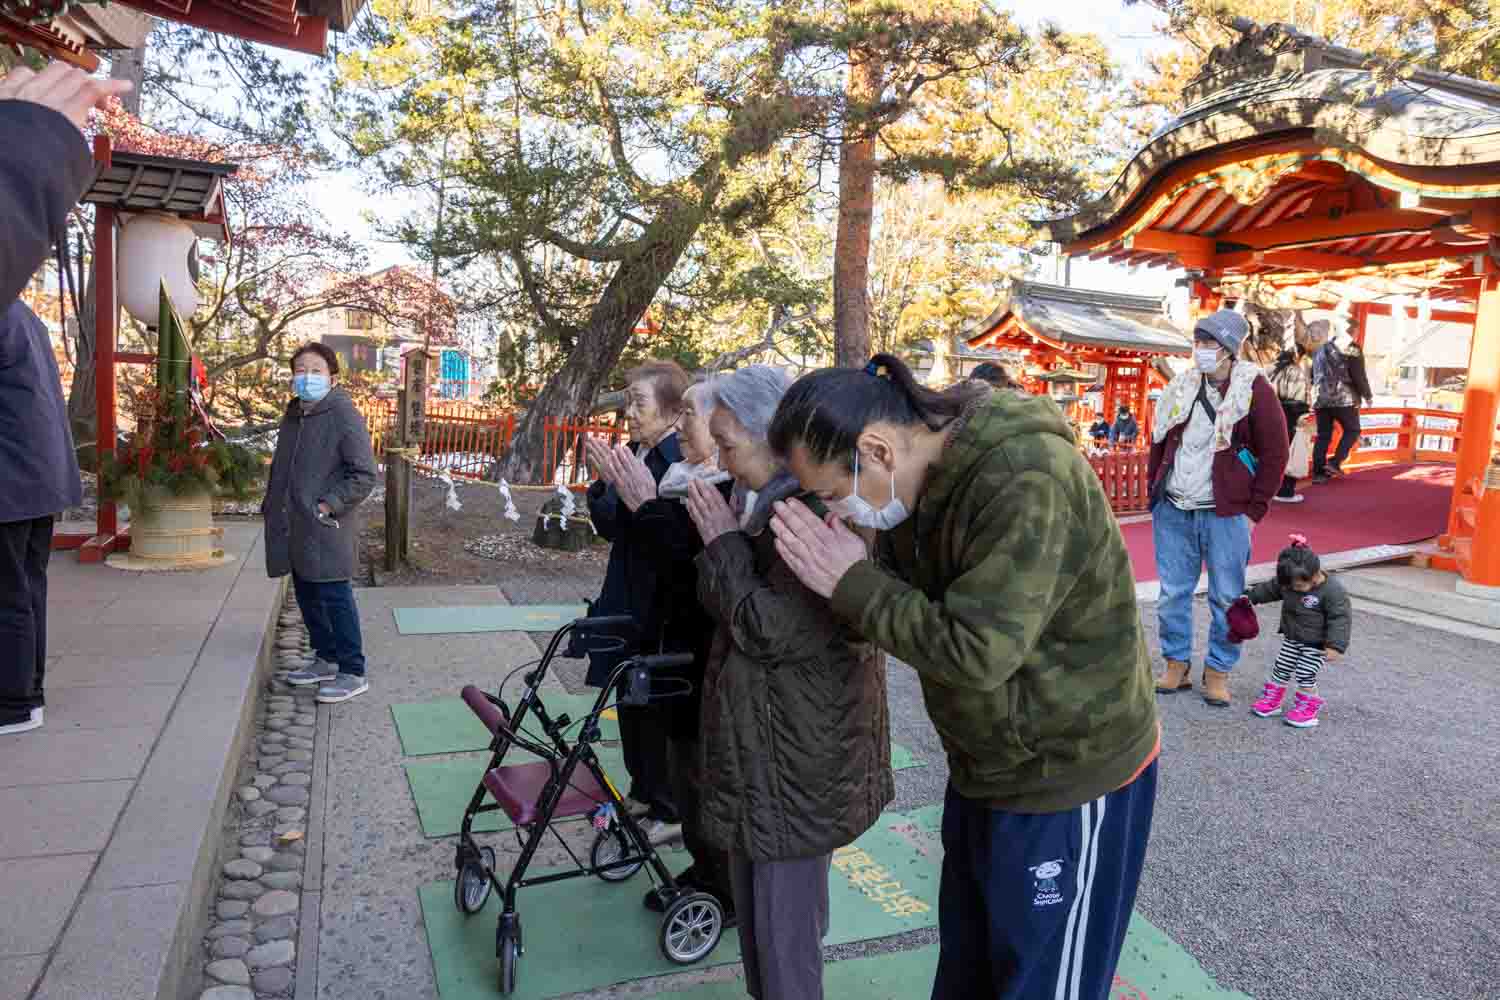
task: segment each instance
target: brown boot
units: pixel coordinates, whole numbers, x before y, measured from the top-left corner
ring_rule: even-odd
[[[1191,667],[1189,663],[1180,661],[1168,660],[1165,672],[1156,678],[1156,692],[1164,694],[1169,694],[1191,689],[1193,685],[1189,675]]]
[[[1209,667],[1204,667],[1202,692],[1205,702],[1209,705],[1215,707],[1229,707],[1231,702],[1231,695],[1228,682],[1229,673]]]

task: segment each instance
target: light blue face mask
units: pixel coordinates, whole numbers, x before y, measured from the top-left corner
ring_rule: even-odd
[[[300,400],[307,403],[316,403],[326,396],[331,388],[331,376],[319,373],[307,373],[305,374],[294,374],[292,382],[293,391]]]
[[[848,496],[829,502],[826,506],[834,515],[848,520],[858,526],[881,531],[889,531],[909,518],[910,514],[904,502],[897,497],[894,470],[891,471],[891,500],[879,509],[858,494],[859,472],[859,454],[857,449],[854,458],[854,475],[853,492]]]

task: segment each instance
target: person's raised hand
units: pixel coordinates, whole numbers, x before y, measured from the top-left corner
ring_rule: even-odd
[[[738,530],[738,523],[732,510],[716,486],[709,484],[702,480],[694,480],[689,483],[686,504],[690,516],[698,530],[704,544],[708,546],[724,534]]]
[[[134,85],[129,81],[95,78],[80,69],[55,60],[38,73],[26,67],[17,67],[0,80],[0,100],[26,101],[48,107],[63,114],[81,131],[85,127],[90,110],[103,106],[110,98],[122,96],[130,91]]]
[[[610,448],[602,441],[590,435],[583,435],[583,442],[586,460],[598,478],[610,485],[614,485]]]
[[[618,445],[610,453],[611,474],[613,482],[622,502],[633,512],[647,502],[657,497],[657,484],[649,469],[641,458],[624,445]]]
[[[839,581],[851,567],[867,558],[868,552],[866,542],[840,519],[831,514],[821,520],[800,500],[777,502],[771,526],[776,537],[775,548],[802,583],[815,593],[831,599]]]

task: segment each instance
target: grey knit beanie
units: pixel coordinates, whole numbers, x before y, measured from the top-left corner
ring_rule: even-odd
[[[1242,345],[1249,332],[1249,325],[1244,316],[1230,309],[1222,309],[1199,320],[1195,327],[1195,336],[1202,334],[1211,337],[1227,350],[1231,356],[1237,358]]]

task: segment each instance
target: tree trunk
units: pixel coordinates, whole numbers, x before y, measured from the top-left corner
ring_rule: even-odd
[[[117,52],[110,62],[110,78],[118,80],[130,80],[134,85],[131,91],[120,98],[123,105],[130,114],[139,118],[141,113],[146,47],[149,42],[149,34],[140,47],[132,50]]]
[[[834,269],[835,366],[862,367],[871,355],[869,284],[869,263],[874,204],[875,148],[873,133],[866,133],[865,114],[879,98],[882,87],[880,64],[872,57],[866,55],[851,62],[846,94],[850,110],[839,160],[839,200]]]
[[[84,469],[94,469],[97,464],[96,436],[97,432],[97,408],[95,372],[94,368],[96,321],[96,286],[93,268],[89,266],[78,317],[74,356],[74,373],[69,392],[67,408],[70,425],[80,464]]]
[[[666,208],[648,230],[649,250],[622,262],[593,309],[563,367],[549,380],[516,425],[509,452],[501,463],[501,476],[513,484],[551,483],[556,468],[546,468],[545,427],[547,420],[583,420],[591,414],[594,400],[627,346],[634,329],[705,218],[703,208],[680,203]],[[712,205],[712,194],[704,196],[702,205]],[[551,462],[560,463],[562,456],[554,455]]]

